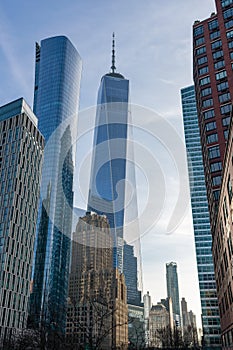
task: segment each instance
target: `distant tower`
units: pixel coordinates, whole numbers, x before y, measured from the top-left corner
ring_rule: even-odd
[[[145,329],[145,342],[148,347],[149,344],[149,321],[150,311],[152,306],[151,301],[151,296],[149,295],[149,291],[146,292],[148,293],[143,296],[144,310]]]
[[[182,297],[181,304],[182,318],[182,322],[183,328],[185,328],[189,325],[188,312],[187,307],[187,303],[184,297],[183,299]]]
[[[177,272],[177,265],[175,262],[171,262],[166,264],[166,270],[167,290],[167,294],[168,298],[171,298],[172,302],[173,310],[173,314],[174,320],[177,326],[181,326],[180,308],[179,295],[178,277]]]
[[[28,309],[30,290],[31,274],[33,258],[34,241],[36,228],[37,213],[42,165],[42,160],[44,145],[44,140],[37,127],[37,119],[23,98],[21,98],[0,107],[0,176],[1,180],[0,187],[1,188],[0,195],[1,204],[0,215],[0,258],[1,262],[0,267],[0,345],[1,349],[6,347],[1,347],[3,341],[12,331],[25,329],[27,325]]]

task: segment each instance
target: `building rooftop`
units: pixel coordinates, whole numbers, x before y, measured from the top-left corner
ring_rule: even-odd
[[[0,121],[2,121],[10,118],[20,114],[25,113],[31,120],[37,128],[38,120],[37,118],[25,100],[22,97],[18,99],[11,102],[0,107]]]

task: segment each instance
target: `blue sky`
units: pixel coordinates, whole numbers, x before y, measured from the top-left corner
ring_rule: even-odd
[[[156,111],[162,116],[170,120],[182,136],[182,122],[179,91],[182,87],[192,84],[192,44],[191,33],[194,20],[207,18],[215,9],[214,0],[178,0],[174,1],[154,0],[121,0],[113,2],[101,0],[97,2],[92,0],[72,0],[66,1],[62,0],[32,1],[27,0],[15,1],[0,0],[0,106],[23,95],[32,106],[34,71],[34,50],[35,42],[47,37],[61,34],[68,36],[78,50],[83,60],[83,70],[81,86],[80,109],[92,106],[96,103],[97,91],[101,76],[109,71],[111,62],[111,37],[113,30],[116,35],[116,62],[117,70],[130,80],[131,102]],[[165,263],[169,261],[177,261],[180,285],[180,297],[185,297],[188,302],[188,307],[199,315],[200,308],[190,210],[188,210],[183,222],[177,229],[173,235],[158,234],[158,228],[153,229],[142,239],[143,269],[144,292],[150,291],[154,304],[166,295],[165,280]],[[171,179],[176,187],[176,179],[175,174]]]

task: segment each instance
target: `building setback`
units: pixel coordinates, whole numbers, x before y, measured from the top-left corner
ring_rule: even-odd
[[[0,200],[1,204],[0,215],[0,257],[1,261],[0,270],[0,345],[14,331],[25,329],[27,324],[31,274],[33,258],[33,253],[40,185],[43,154],[44,144],[44,140],[37,127],[37,119],[23,98],[21,98],[0,107],[0,171],[1,183]]]
[[[202,312],[203,344],[206,347],[220,347],[221,342],[220,335],[220,323],[217,296],[213,262],[212,253],[212,241],[206,189],[200,137],[196,104],[195,92],[194,85],[181,89],[181,95],[185,141],[186,145],[190,188],[192,213],[194,233],[196,255],[200,295]],[[186,317],[183,316],[183,326],[186,326]]]
[[[58,36],[42,40],[40,45],[36,44],[35,86],[34,91],[34,111],[38,118],[40,130],[44,136],[46,145],[45,152],[45,157],[42,175],[41,198],[38,215],[35,258],[30,311],[31,316],[30,321],[35,328],[39,326],[60,333],[65,332],[66,302],[67,304],[70,255],[70,240],[72,228],[73,188],[73,168],[74,150],[72,146],[77,136],[77,118],[81,72],[81,59],[76,49],[65,36]]]

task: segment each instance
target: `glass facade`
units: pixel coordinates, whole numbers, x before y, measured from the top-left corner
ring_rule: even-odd
[[[190,184],[191,200],[193,222],[195,243],[197,264],[201,302],[203,331],[204,340],[203,344],[205,349],[220,348],[220,323],[218,306],[212,254],[212,237],[210,227],[210,222],[204,173],[200,135],[196,103],[195,90],[193,85],[182,89],[181,93],[183,116],[184,130],[188,161],[189,180]],[[221,165],[220,161],[216,163],[217,170]]]
[[[4,106],[0,107],[0,176],[1,180],[0,189],[0,280],[0,347],[5,349],[4,342],[11,334],[13,330],[25,329],[27,324],[28,310],[33,253],[37,216],[44,144],[44,140],[37,127],[37,119],[25,101],[21,98]]]
[[[35,249],[35,258],[33,276],[33,287],[30,311],[31,317],[30,322],[36,326],[40,325],[59,332],[64,332],[65,327],[70,255],[70,242],[72,227],[73,189],[73,170],[74,150],[72,146],[77,136],[77,119],[81,72],[81,59],[77,51],[69,40],[63,35],[42,40],[41,45],[36,44],[36,55],[34,101],[34,109],[39,121],[39,128],[45,138],[46,145],[42,177],[41,198],[37,227],[37,233]]]
[[[88,203],[88,210],[93,211],[100,215],[106,215],[108,218],[114,243],[113,266],[118,267],[121,272],[123,271],[123,246],[124,242],[123,237],[124,213],[125,207],[125,189],[126,167],[128,120],[128,110],[129,82],[121,75],[117,73],[109,73],[102,77],[98,95],[96,119],[92,160],[91,176]]]

